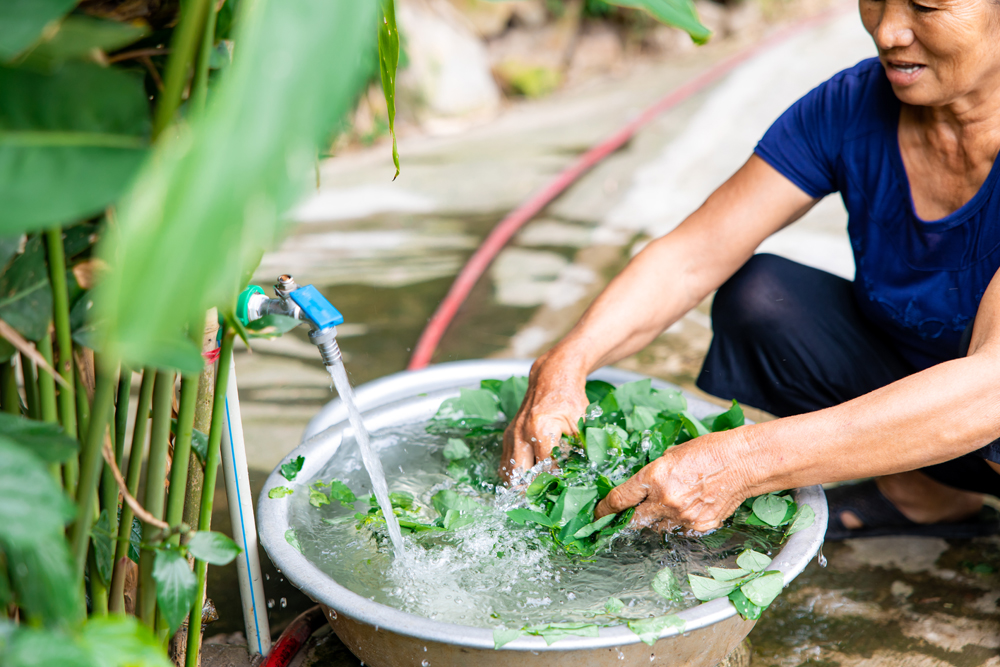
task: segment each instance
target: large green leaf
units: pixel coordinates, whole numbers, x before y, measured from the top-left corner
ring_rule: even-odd
[[[103,68],[93,64],[72,62],[50,75],[20,69],[0,68],[0,202],[0,234],[11,234],[64,223],[100,212],[126,189],[145,155],[149,123],[148,101],[140,75],[113,68]]]
[[[134,617],[121,615],[90,618],[82,630],[79,642],[93,657],[96,663],[102,667],[173,667],[173,663],[168,659],[161,642],[153,632]]]
[[[177,549],[161,549],[156,552],[153,570],[153,577],[156,583],[156,595],[159,608],[169,627],[170,634],[174,633],[180,626],[190,610],[194,600],[197,587],[197,580],[186,559]]]
[[[13,261],[8,269],[0,278],[0,317],[14,328],[23,336],[29,340],[36,341],[41,339],[47,331],[52,311],[52,296],[45,259],[45,248],[40,237],[35,235],[27,244],[24,252]],[[0,157],[4,151],[0,147]],[[0,191],[5,186],[0,183]]]
[[[20,446],[13,443],[4,437],[0,437],[0,542],[7,544],[33,545],[48,536],[61,534],[64,526],[74,515],[74,507],[58,486],[42,461]]]
[[[0,435],[28,449],[37,457],[48,463],[63,463],[78,450],[78,444],[75,438],[67,436],[60,426],[53,424],[11,415],[6,413],[0,413]]]
[[[711,35],[711,31],[701,23],[692,0],[605,0],[609,4],[640,9],[644,9],[661,22],[677,27],[687,32],[695,43],[704,44]]]
[[[387,114],[390,133],[392,137],[392,156],[395,169],[393,180],[399,175],[400,168],[396,137],[394,129],[395,107],[395,78],[399,59],[400,43],[395,17],[394,0],[379,0],[378,31],[378,44],[380,76],[387,108]]]
[[[48,35],[31,49],[25,62],[29,66],[50,68],[68,60],[92,56],[95,50],[110,52],[125,46],[137,40],[146,34],[146,29],[132,24],[98,19],[86,16],[72,15],[65,18],[53,34]]]
[[[241,277],[278,238],[280,219],[310,186],[317,148],[350,107],[362,84],[360,52],[373,46],[375,31],[375,3],[320,0],[260,0],[241,4],[236,40],[240,53],[210,100],[205,114],[163,141],[119,209],[120,238],[101,248],[101,255],[113,267],[96,302],[107,316],[108,353],[117,354],[135,366],[153,364],[191,371],[202,366],[200,351],[186,336],[183,328],[212,305],[230,310],[241,287]]]
[[[10,572],[15,573],[11,580],[19,605],[29,620],[51,626],[70,623],[77,620],[82,611],[81,592],[72,567],[68,544],[61,533],[54,534],[39,534],[34,543],[8,544],[4,546]]]
[[[187,545],[191,554],[197,558],[213,565],[223,566],[228,564],[241,553],[241,549],[228,537],[218,532],[200,531],[194,534]]]
[[[26,49],[37,40],[45,28],[75,6],[78,0],[3,0],[0,4],[0,61],[8,61]]]
[[[107,509],[102,509],[98,520],[94,525],[91,532],[91,544],[97,569],[102,581],[106,584],[110,584],[115,548],[114,537],[110,532],[110,521]]]
[[[32,628],[20,627],[13,632],[9,642],[0,655],[4,667],[51,667],[57,665],[61,667],[106,667],[95,661],[93,656],[85,648],[80,646],[64,633]]]

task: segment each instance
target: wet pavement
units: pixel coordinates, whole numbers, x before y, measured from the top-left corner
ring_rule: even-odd
[[[416,137],[401,142],[402,174],[394,184],[386,145],[324,161],[319,192],[295,212],[298,222],[280,249],[265,257],[255,281],[268,287],[278,273],[293,273],[301,284],[315,283],[346,316],[339,340],[354,385],[404,369],[415,340],[460,267],[497,221],[585,150],[662,95],[752,41],[753,37],[723,41],[663,63],[647,63],[622,76],[594,81],[540,100],[513,105],[493,121],[452,134]],[[838,15],[755,56],[722,81],[661,116],[571,188],[517,236],[476,287],[441,343],[435,362],[492,356],[533,357],[563,335],[605,284],[647,240],[670,230],[746,159],[760,135],[787,105],[833,73],[873,54],[873,47],[850,6]],[[1000,667],[1000,539],[948,542],[934,539],[882,538],[826,546],[827,568],[813,564],[778,598],[751,634],[753,665]],[[307,421],[331,398],[328,376],[302,330],[277,340],[255,342],[253,354],[239,350],[236,362],[252,486],[257,493],[268,473],[298,442]],[[760,248],[851,278],[854,272],[840,200],[832,197]],[[710,298],[621,367],[670,380],[690,389],[711,336]],[[208,634],[233,633],[242,629],[233,568],[212,568],[208,592],[223,615]],[[313,603],[289,586],[263,557],[273,631]],[[303,665],[359,665],[332,635],[317,638]],[[228,530],[228,510],[221,490],[216,499],[215,527]]]

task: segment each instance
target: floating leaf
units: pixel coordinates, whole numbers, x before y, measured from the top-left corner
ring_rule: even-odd
[[[524,632],[519,629],[513,629],[495,628],[493,631],[493,636],[495,649],[498,649],[524,635]]]
[[[667,599],[675,602],[679,602],[683,600],[683,594],[681,590],[680,585],[671,569],[667,567],[660,570],[653,579],[651,586],[654,592]]]
[[[158,549],[154,560],[153,577],[156,583],[156,593],[158,606],[169,627],[169,634],[176,632],[192,607],[197,587],[197,580],[186,559],[177,549]]]
[[[293,490],[291,488],[283,486],[278,486],[271,489],[268,493],[268,498],[273,499],[279,499],[293,494]]]
[[[729,594],[729,598],[736,608],[738,612],[744,619],[751,620],[759,619],[764,608],[755,604],[746,597],[740,589],[736,589]]]
[[[330,488],[329,497],[333,500],[337,500],[341,505],[350,509],[354,509],[353,504],[357,499],[353,491],[344,483],[336,479],[332,479],[329,484]],[[390,494],[390,500],[396,494]]]
[[[452,461],[467,458],[471,455],[471,451],[466,443],[462,440],[458,438],[449,438],[443,450],[443,455],[446,460]]]
[[[589,623],[574,623],[564,622],[562,623],[553,623],[542,625],[535,625],[524,629],[525,633],[542,637],[548,646],[556,642],[571,637],[599,637],[599,626]]]
[[[737,565],[743,569],[755,572],[762,572],[771,562],[771,558],[763,554],[751,549],[745,549],[737,558]]]
[[[626,605],[621,599],[614,597],[609,597],[604,606],[605,612],[610,615],[618,615],[623,611]]]
[[[689,577],[689,582],[696,598],[702,601],[707,601],[728,595],[736,586],[735,582],[718,581],[714,579],[691,574]]]
[[[789,526],[786,531],[786,536],[793,534],[801,530],[811,527],[815,520],[815,511],[808,505],[800,504]]]
[[[330,498],[327,493],[322,490],[322,486],[327,486],[321,483],[317,483],[309,487],[309,502],[313,507],[320,508],[325,505],[330,504]]]
[[[768,571],[746,583],[739,588],[749,600],[760,607],[767,607],[782,590],[784,585],[782,572],[778,571]]]
[[[789,500],[772,494],[764,494],[755,499],[752,506],[753,514],[762,521],[768,525],[775,527],[783,523],[789,508]]]
[[[233,561],[242,551],[231,538],[218,532],[198,531],[191,538],[187,544],[188,551],[197,558],[216,566],[224,566]]]
[[[296,535],[294,529],[288,528],[285,533],[285,539],[287,543],[301,553],[301,547]]]
[[[662,633],[667,628],[672,627],[677,628],[679,632],[683,632],[686,622],[678,616],[673,614],[669,615],[633,620],[628,622],[628,626],[640,639],[643,642],[650,646],[654,645]]]

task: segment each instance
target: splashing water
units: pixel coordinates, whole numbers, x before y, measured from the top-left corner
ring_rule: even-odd
[[[363,463],[370,477],[373,491],[385,519],[394,552],[401,559],[406,556],[400,526],[391,506],[386,478],[378,455],[372,447],[369,433],[365,426],[360,412],[356,405],[354,393],[350,383],[342,360],[338,359],[334,364],[326,367],[339,396],[347,409],[349,418],[361,453]]]

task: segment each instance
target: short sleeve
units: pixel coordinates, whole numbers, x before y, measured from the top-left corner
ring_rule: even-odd
[[[836,168],[847,124],[854,115],[863,84],[855,74],[857,67],[840,73],[811,91],[788,108],[772,125],[757,145],[755,153],[811,197],[819,198],[840,190]]]

